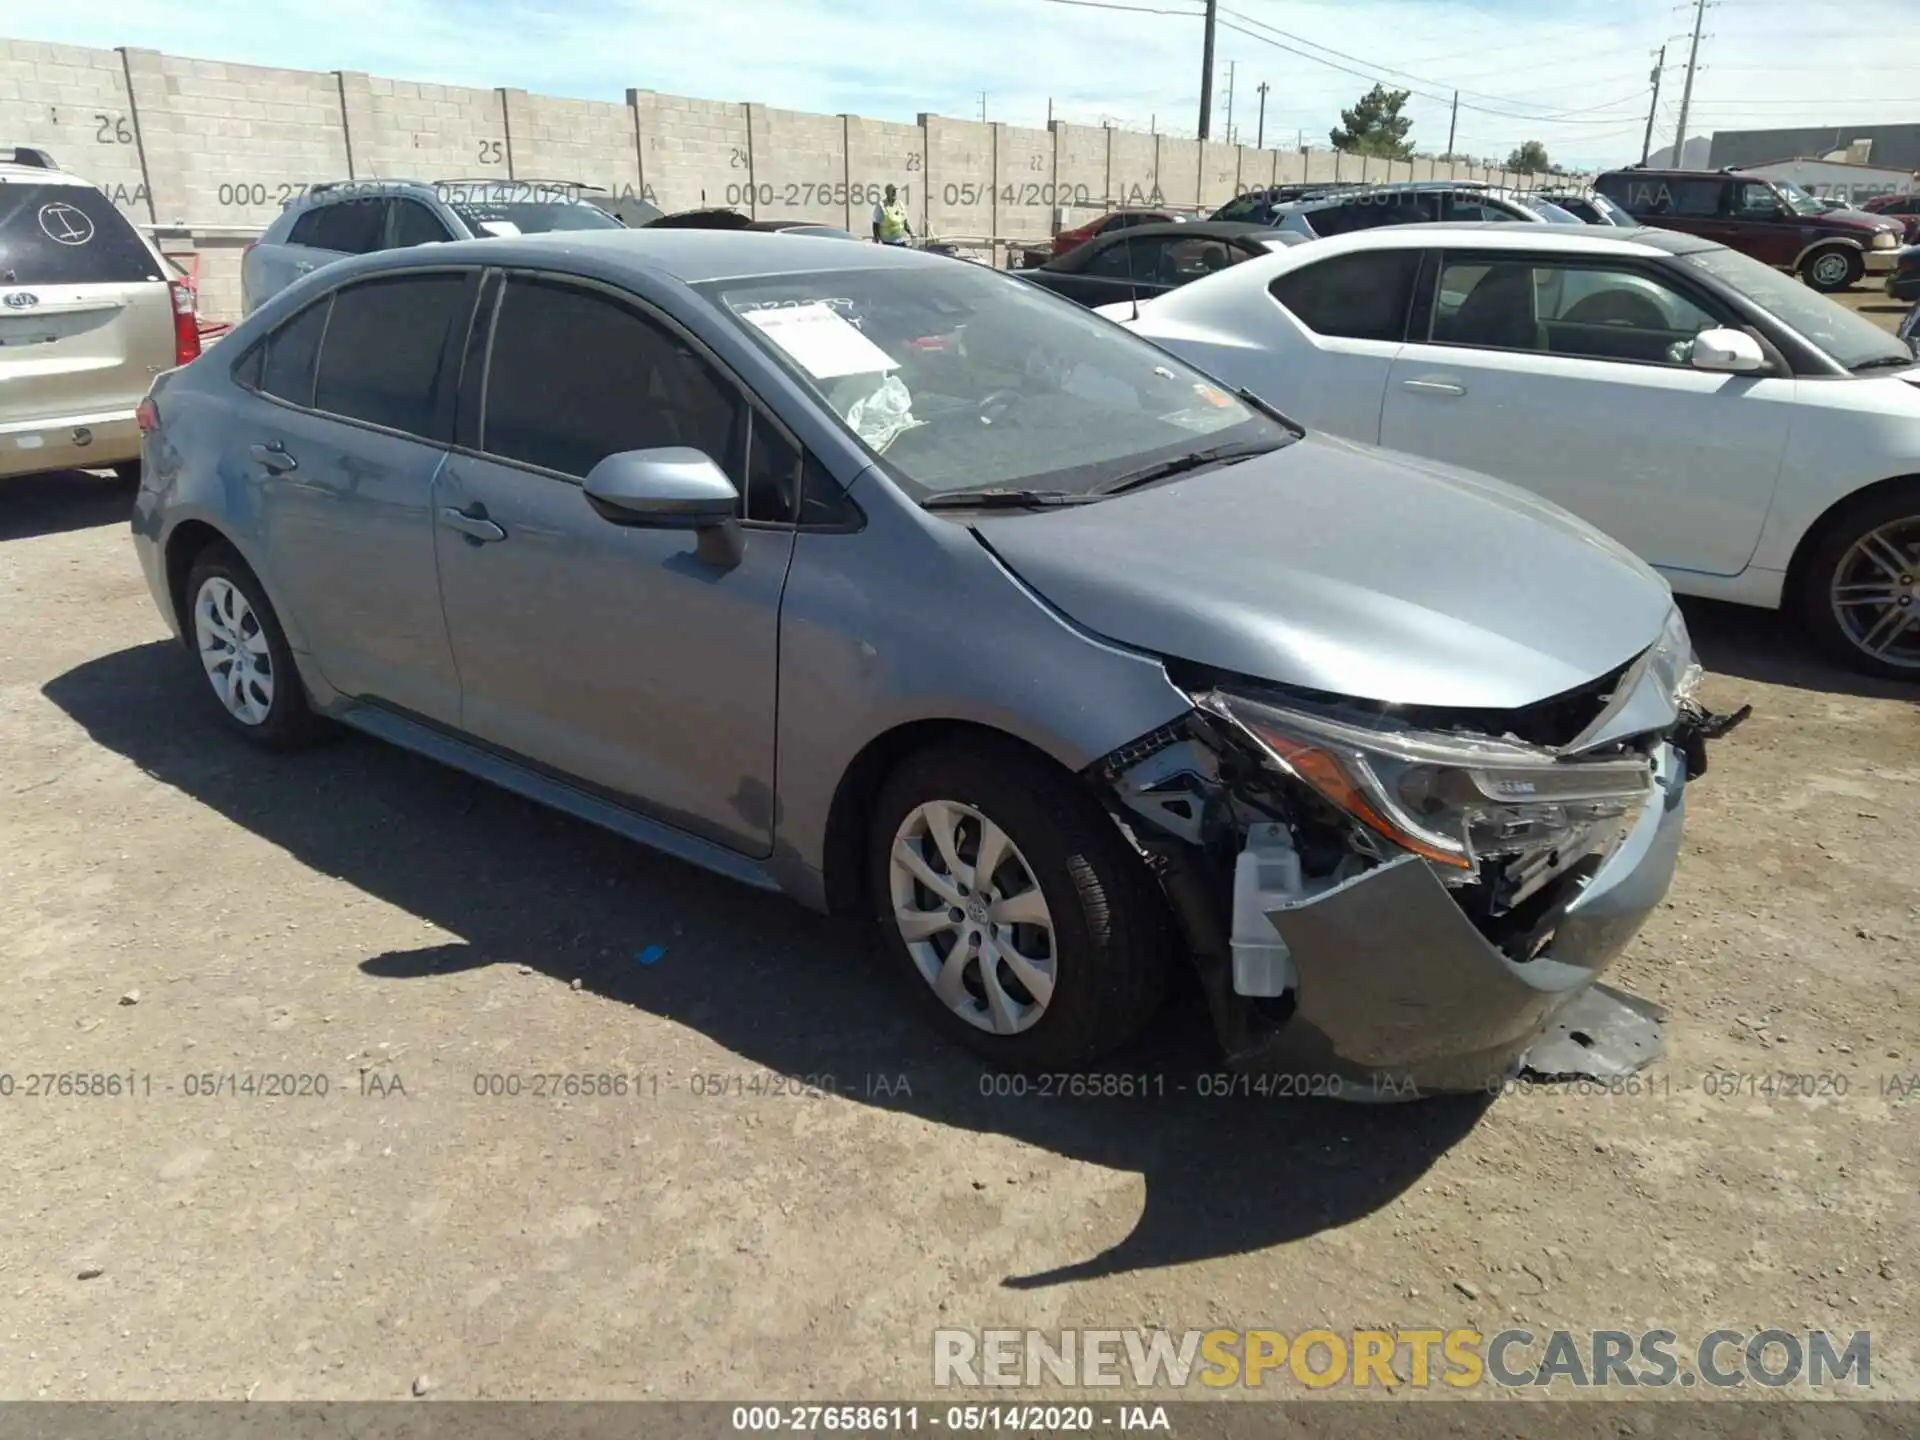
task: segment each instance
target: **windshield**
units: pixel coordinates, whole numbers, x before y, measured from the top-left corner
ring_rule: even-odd
[[[1679,261],[1726,283],[1849,369],[1859,368],[1863,363],[1908,356],[1909,352],[1896,337],[1792,277],[1748,256],[1722,247],[1679,255]]]
[[[1635,223],[1629,213],[1617,203],[1608,197],[1596,191],[1585,197],[1587,203],[1614,225],[1622,227],[1632,227]]]
[[[1276,448],[1293,438],[1292,432],[1168,355],[1103,318],[1019,279],[978,266],[942,264],[709,281],[695,287],[803,382],[917,499],[991,486],[1088,494],[1159,462],[1222,446]]]
[[[1776,180],[1771,183],[1793,212],[1800,215],[1816,215],[1837,207],[1810,194],[1791,181]]]
[[[436,187],[439,196],[475,234],[505,236],[562,231],[623,229],[621,222],[597,206],[577,198],[572,187],[506,182],[502,183],[446,184]]]
[[[1522,197],[1520,202],[1552,224],[1585,224],[1577,215],[1549,201],[1535,197]]]

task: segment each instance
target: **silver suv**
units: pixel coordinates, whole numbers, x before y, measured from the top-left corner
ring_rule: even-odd
[[[572,182],[468,180],[374,180],[329,182],[313,186],[292,201],[242,257],[243,312],[248,313],[305,274],[342,257],[463,239],[521,235],[563,230],[624,229],[622,221],[588,199],[589,188]]]
[[[0,477],[73,468],[112,468],[127,478],[137,471],[142,441],[135,413],[155,375],[193,360],[201,350],[193,294],[187,283],[170,277],[168,263],[95,185],[62,170],[42,151],[10,147],[0,151]]]

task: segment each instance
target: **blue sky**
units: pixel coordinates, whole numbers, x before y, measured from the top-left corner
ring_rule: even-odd
[[[481,85],[509,85],[555,95],[619,99],[628,87],[910,121],[919,110],[975,118],[984,92],[988,118],[1040,126],[1049,112],[1070,120],[1195,133],[1201,50],[1200,0],[1110,0],[1175,13],[1155,14],[1022,0],[452,0],[201,0],[10,0],[0,27],[10,37],[106,46],[136,45],[209,58]],[[1672,141],[1692,5],[1661,0],[1221,0],[1214,137],[1223,138],[1230,63],[1237,83],[1231,118],[1242,141],[1256,139],[1257,85],[1267,82],[1266,142],[1323,144],[1340,111],[1375,79],[1418,92],[1408,106],[1421,150],[1445,148],[1451,90],[1462,92],[1456,149],[1498,157],[1533,137],[1569,165],[1637,159],[1648,109],[1651,53],[1667,41],[1669,67],[1653,143]],[[1777,125],[1920,122],[1920,32],[1913,0],[1721,0],[1709,8],[1689,132]]]

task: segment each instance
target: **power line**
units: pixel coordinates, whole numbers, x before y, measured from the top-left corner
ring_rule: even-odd
[[[1523,121],[1532,124],[1560,124],[1589,125],[1606,123],[1626,118],[1620,115],[1604,116],[1594,120],[1576,121],[1570,117],[1631,103],[1638,105],[1648,92],[1642,91],[1586,109],[1565,112],[1561,115],[1534,115],[1502,110],[1461,101],[1460,109],[1504,119]],[[1358,70],[1273,39],[1224,19],[1219,22],[1221,27],[1363,80],[1381,84],[1380,73]],[[1445,105],[1452,105],[1452,96],[1396,85],[1410,94]]]
[[[1377,66],[1367,71],[1355,70],[1324,57],[1229,23],[1223,20],[1221,24],[1242,34],[1336,70],[1380,84],[1382,75],[1403,75],[1421,85],[1438,84],[1408,73]],[[1629,103],[1637,104],[1647,94],[1644,89],[1631,95],[1590,107],[1563,112],[1559,115],[1533,115],[1463,102],[1460,108],[1532,123],[1557,123],[1565,117],[1587,114]],[[1360,65],[1370,65],[1368,61],[1312,42],[1222,6],[1221,13],[1294,41],[1320,49]],[[1394,88],[1406,89],[1408,93],[1444,104],[1451,104],[1452,95],[1396,84]]]

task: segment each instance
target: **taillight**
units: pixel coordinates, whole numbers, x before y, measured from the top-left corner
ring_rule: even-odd
[[[174,366],[184,366],[199,356],[202,350],[194,294],[190,286],[181,281],[170,281],[169,286],[172,298],[175,344]]]
[[[142,399],[136,408],[135,417],[138,428],[142,434],[152,434],[159,428],[159,413],[156,405],[152,398],[149,396]]]

